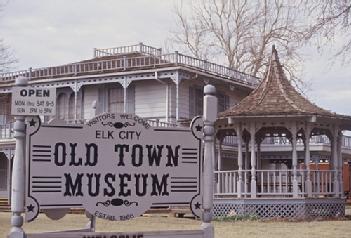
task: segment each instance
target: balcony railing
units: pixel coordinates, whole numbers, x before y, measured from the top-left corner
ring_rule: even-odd
[[[247,85],[251,87],[256,87],[259,82],[258,78],[219,64],[212,63],[204,60],[181,54],[177,52],[166,54],[162,54],[162,50],[141,44],[136,45],[105,49],[95,49],[94,52],[95,57],[94,60],[52,67],[47,67],[21,71],[0,74],[0,82],[11,82],[17,77],[22,76],[37,80],[62,77],[71,77],[81,75],[86,75],[108,73],[148,67],[165,66],[182,66],[191,68],[231,80],[235,82]],[[102,56],[120,55],[124,53],[124,57],[115,57],[108,59],[99,58]],[[142,54],[141,56],[127,55],[125,54],[138,52]]]
[[[98,49],[94,48],[94,57],[98,57],[111,56],[121,54],[140,53],[141,53],[154,56],[158,56],[162,55],[162,49],[157,49],[157,48],[145,45],[143,43],[139,43],[139,44],[127,46],[116,47],[112,48]]]

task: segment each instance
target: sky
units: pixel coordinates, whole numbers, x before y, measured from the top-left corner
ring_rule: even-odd
[[[158,48],[164,46],[166,41],[171,37],[171,33],[175,28],[175,17],[173,12],[174,4],[177,0],[62,0],[58,1],[52,0],[8,0],[0,16],[0,38],[4,39],[6,44],[10,46],[19,61],[16,66],[17,70],[58,65],[93,57],[93,48],[105,48],[136,44],[141,42]],[[310,86],[310,90],[306,94],[311,101],[324,108],[342,114],[351,115],[351,65],[342,65],[338,62],[331,63],[329,59],[330,55],[320,55],[312,49],[307,49],[304,53],[304,73],[302,77]]]

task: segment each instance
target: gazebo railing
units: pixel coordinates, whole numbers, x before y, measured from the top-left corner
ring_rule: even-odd
[[[312,186],[312,194],[317,196],[322,195],[332,195],[333,193],[333,180],[335,172],[335,170],[311,170],[310,175]]]
[[[215,185],[214,192],[215,196],[227,195],[236,196],[238,195],[238,188],[237,183],[239,180],[239,171],[235,170],[231,171],[215,171]],[[242,194],[245,195],[249,195],[249,186],[244,186],[250,184],[250,170],[242,170],[242,180],[244,185],[242,190]]]
[[[292,185],[293,179],[293,170],[256,170],[257,191],[257,195],[266,196],[293,196],[293,189]],[[299,188],[299,193],[303,192],[304,179],[301,173],[297,173],[297,179]]]
[[[256,170],[256,196],[261,197],[293,197],[293,187],[294,175],[293,170]],[[239,177],[239,171],[235,170],[230,171],[215,171],[215,182],[214,193],[216,197],[227,196],[233,196],[235,197],[239,195],[238,185]],[[334,195],[333,178],[335,171],[333,170],[310,170],[310,179],[312,186],[312,197],[329,196]],[[308,174],[307,170],[297,170],[296,176],[298,187],[298,194],[301,198],[307,196],[306,185],[307,174]],[[242,170],[242,185],[241,196],[250,197],[251,177],[251,170]]]

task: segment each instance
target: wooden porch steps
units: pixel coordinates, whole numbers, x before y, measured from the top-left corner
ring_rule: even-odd
[[[0,198],[0,212],[10,212],[11,210],[9,202],[7,198]]]

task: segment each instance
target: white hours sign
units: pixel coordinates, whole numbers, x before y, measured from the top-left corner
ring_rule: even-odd
[[[201,198],[202,135],[203,122],[200,116],[194,119],[190,128],[176,128],[152,127],[143,119],[131,114],[123,114],[107,113],[94,118],[85,125],[64,125],[54,124],[42,125],[39,118],[30,121],[27,130],[27,184],[26,217],[28,221],[34,220],[40,209],[49,209],[83,207],[90,213],[98,217],[110,220],[127,220],[142,214],[152,206],[189,205],[193,213],[199,217],[201,213],[202,196]]]
[[[14,115],[35,115],[52,116],[56,114],[56,88],[41,88],[23,87],[17,86],[12,89],[11,114]]]

